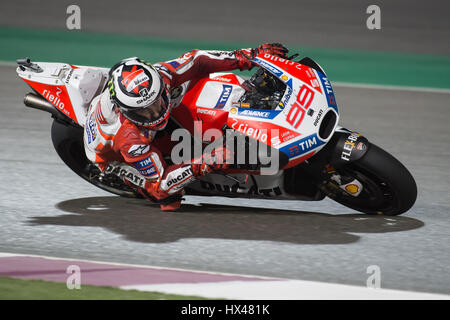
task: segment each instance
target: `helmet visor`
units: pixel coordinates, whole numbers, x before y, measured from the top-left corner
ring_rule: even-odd
[[[130,120],[140,125],[156,125],[165,118],[169,109],[165,99],[164,100],[161,94],[156,100],[156,101],[147,107],[133,110],[123,110],[124,115]]]

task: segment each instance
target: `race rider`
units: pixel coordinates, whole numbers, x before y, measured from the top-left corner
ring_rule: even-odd
[[[106,89],[92,101],[88,111],[84,134],[84,144],[87,157],[103,171],[111,163],[119,163],[127,166],[131,170],[119,171],[121,176],[128,185],[132,185],[149,200],[160,204],[162,210],[174,210],[180,207],[183,187],[198,177],[226,167],[225,161],[218,161],[212,156],[203,155],[201,160],[167,166],[160,151],[151,143],[157,132],[165,129],[169,119],[171,109],[179,105],[184,95],[197,80],[212,73],[237,69],[246,70],[253,68],[252,59],[259,53],[267,53],[286,58],[288,50],[281,44],[273,44],[263,44],[254,49],[244,49],[232,51],[213,51],[193,50],[176,59],[151,65],[151,64],[138,58],[124,59],[111,68]],[[136,170],[147,179],[143,182],[128,173]]]

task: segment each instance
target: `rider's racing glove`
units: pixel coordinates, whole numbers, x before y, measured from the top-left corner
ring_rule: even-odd
[[[282,58],[288,58],[287,54],[289,50],[280,43],[265,43],[254,49],[243,49],[234,51],[236,58],[238,61],[240,70],[244,70],[251,69],[253,66],[252,60],[260,53],[266,53],[278,56]]]
[[[210,154],[204,154],[199,158],[192,160],[192,166],[193,176],[197,177],[206,175],[215,171],[221,171],[227,169],[232,160],[232,156],[230,151],[224,147],[214,149]]]

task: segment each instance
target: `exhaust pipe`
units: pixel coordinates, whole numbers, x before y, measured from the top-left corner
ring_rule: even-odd
[[[54,117],[58,117],[59,113],[51,103],[37,95],[32,93],[29,93],[25,95],[24,100],[24,104],[29,107],[48,112]]]

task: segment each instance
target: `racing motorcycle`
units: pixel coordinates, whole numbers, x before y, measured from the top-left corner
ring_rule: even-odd
[[[195,136],[194,122],[201,122],[203,130],[212,129],[234,132],[246,138],[245,152],[255,142],[276,157],[276,170],[270,174],[261,174],[264,164],[258,156],[256,162],[245,162],[234,165],[228,173],[213,173],[202,177],[185,188],[186,195],[218,196],[229,197],[317,201],[328,197],[349,208],[369,214],[399,215],[409,210],[415,202],[417,195],[416,183],[409,171],[398,160],[357,132],[339,126],[339,112],[334,92],[324,70],[311,58],[305,57],[298,61],[294,61],[298,55],[285,59],[262,52],[253,59],[257,71],[247,80],[233,73],[212,74],[190,85],[180,105],[173,109],[167,131],[183,128]],[[129,180],[144,181],[137,171],[109,167],[102,172],[86,158],[83,142],[83,130],[89,130],[86,120],[87,110],[92,99],[104,90],[109,77],[107,68],[73,65],[64,63],[32,62],[28,59],[18,59],[17,74],[35,91],[25,95],[24,102],[26,106],[49,112],[54,120],[51,129],[52,142],[56,151],[65,164],[81,177],[99,188],[124,197],[142,197],[135,189],[122,181],[125,175]],[[172,99],[177,98],[184,88],[178,87],[170,92]],[[165,140],[156,136],[154,143]]]

